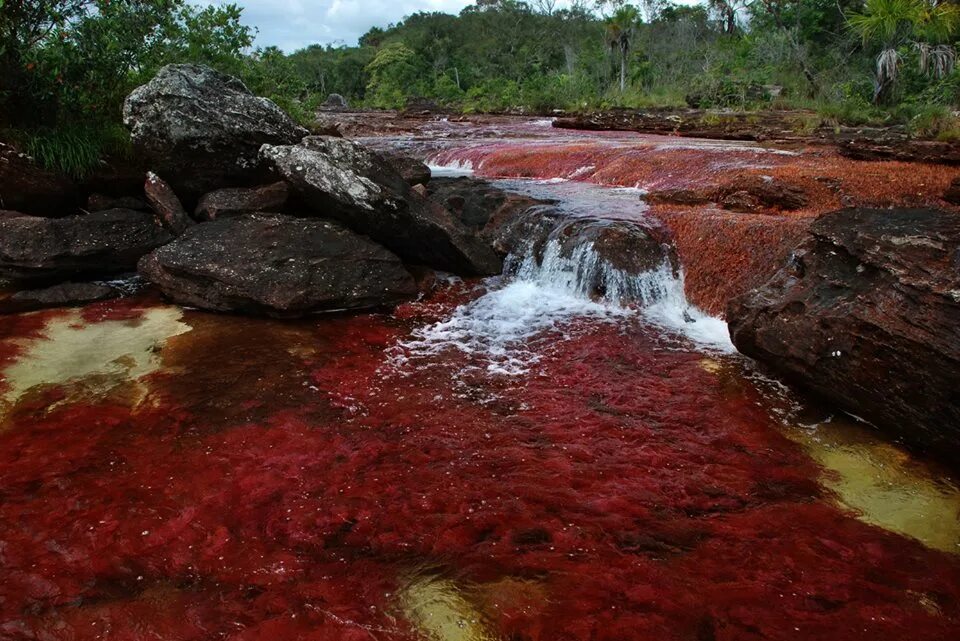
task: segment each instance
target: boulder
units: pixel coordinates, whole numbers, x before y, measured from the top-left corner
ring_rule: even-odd
[[[810,200],[802,189],[769,176],[755,175],[745,175],[736,178],[720,187],[716,199],[725,209],[748,213],[765,209],[784,210],[796,210],[806,206]]]
[[[960,217],[956,213],[925,209],[847,209],[820,217],[789,261],[767,284],[731,301],[727,313],[732,339],[740,351],[765,363],[772,370],[836,403],[839,407],[909,441],[949,456],[960,454],[960,397],[957,387],[960,376]]]
[[[89,195],[85,209],[89,213],[113,209],[130,209],[140,211],[151,211],[150,206],[143,200],[139,198],[131,196],[113,196],[97,193]]]
[[[263,158],[299,195],[303,201],[319,215],[336,220],[384,245],[407,261],[463,275],[490,275],[499,273],[502,268],[501,259],[486,241],[459,221],[444,208],[414,192],[400,174],[383,156],[347,139],[310,136],[297,145],[265,145],[260,152]]]
[[[62,216],[74,213],[80,201],[79,191],[75,183],[65,176],[48,171],[39,166],[27,155],[4,143],[0,143],[0,209],[15,210],[38,216]]]
[[[943,199],[949,203],[955,205],[960,205],[960,177],[956,177],[952,182],[944,194]]]
[[[413,157],[400,152],[392,151],[381,151],[381,153],[386,159],[398,172],[405,181],[412,186],[421,185],[425,185],[430,181],[432,174],[428,166],[424,163]]]
[[[323,108],[329,110],[344,110],[349,108],[349,104],[345,97],[336,93],[331,93],[322,105]]]
[[[256,214],[220,219],[190,228],[175,241],[144,257],[139,264],[140,275],[156,285],[170,298],[179,303],[214,311],[230,311],[285,317],[300,316],[311,312],[370,308],[392,305],[417,295],[416,283],[399,258],[384,248],[334,222],[272,214]]]
[[[0,278],[16,281],[50,280],[74,277],[78,275],[101,275],[133,270],[141,256],[170,241],[172,236],[156,223],[152,214],[133,210],[115,209],[88,214],[55,219],[30,216],[0,217]]]
[[[229,188],[217,190],[204,195],[199,201],[195,214],[196,220],[206,221],[252,213],[277,213],[282,212],[287,203],[289,196],[289,188],[283,181],[254,188]]]
[[[17,292],[4,299],[0,299],[0,314],[8,314],[28,312],[48,308],[78,306],[121,296],[121,291],[104,284],[94,283],[82,283],[66,282],[42,289],[26,290]]]
[[[169,185],[152,172],[148,172],[144,186],[146,196],[161,225],[175,236],[182,234],[186,229],[194,224],[193,220],[189,217],[180,200]]]
[[[240,80],[205,67],[194,65],[167,65],[148,83],[134,90],[126,99],[123,109],[124,124],[130,129],[134,147],[149,160],[152,169],[163,176],[182,197],[191,200],[215,188],[247,184],[258,177],[258,150],[264,143],[287,144],[296,142],[308,133],[270,100],[253,95]]]

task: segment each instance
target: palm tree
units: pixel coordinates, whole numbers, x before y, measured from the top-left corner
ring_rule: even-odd
[[[621,93],[625,92],[628,60],[633,38],[640,20],[640,15],[638,9],[632,5],[625,5],[618,8],[616,12],[605,21],[606,29],[605,36],[608,44],[612,50],[619,52],[620,60],[620,79],[619,84]]]
[[[960,11],[955,4],[936,0],[866,0],[863,13],[854,13],[848,16],[849,26],[860,35],[865,45],[871,43],[879,46],[881,50],[876,59],[876,77],[874,101],[879,102],[896,83],[902,60],[898,48],[911,42],[919,53],[920,72],[929,76],[940,78],[950,73],[955,65],[956,52],[949,40],[960,30]]]

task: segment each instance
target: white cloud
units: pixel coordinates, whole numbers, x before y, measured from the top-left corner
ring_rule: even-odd
[[[275,45],[288,52],[313,44],[338,44],[355,45],[358,39],[373,26],[385,27],[419,11],[440,11],[457,15],[465,6],[473,4],[473,0],[233,0],[243,8],[243,23],[258,29],[256,46]],[[199,4],[226,4],[230,0],[194,0]]]
[[[474,4],[474,0],[190,0],[198,4],[224,4],[232,2],[243,7],[243,23],[258,29],[256,46],[277,46],[288,52],[313,44],[355,45],[360,37],[374,26],[385,27],[419,11],[457,14],[466,6]],[[698,0],[678,0],[683,4],[693,4]],[[570,5],[563,0],[559,0],[558,6]]]

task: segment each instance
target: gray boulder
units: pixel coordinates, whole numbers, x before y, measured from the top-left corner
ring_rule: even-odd
[[[258,175],[257,156],[261,144],[293,144],[308,133],[270,100],[253,95],[240,80],[206,67],[194,65],[167,65],[148,83],[134,90],[126,99],[123,109],[124,124],[129,128],[135,148],[149,160],[150,168],[164,176],[181,196],[191,200],[214,188],[244,184]]]
[[[151,213],[121,209],[114,209],[84,215],[53,219],[29,216],[0,217],[0,279],[15,281],[32,281],[68,278],[80,275],[101,275],[133,270],[141,256],[172,240],[172,236],[156,223]]]
[[[158,286],[168,297],[179,303],[213,311],[261,314],[280,317],[293,317],[319,311],[366,309],[395,304],[416,296],[417,288],[413,278],[396,256],[384,248],[334,222],[270,214],[257,214],[221,219],[193,227],[173,242],[144,257],[139,263],[139,271],[144,278]]]
[[[300,196],[303,201],[319,215],[336,220],[384,245],[407,261],[463,275],[492,275],[502,271],[502,261],[490,245],[442,206],[430,201],[413,190],[396,169],[383,156],[349,140],[330,137],[310,136],[297,145],[263,145],[261,156]]]

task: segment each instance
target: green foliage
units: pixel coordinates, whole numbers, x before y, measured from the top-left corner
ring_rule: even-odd
[[[87,125],[75,125],[57,128],[42,128],[26,131],[9,131],[5,134],[13,139],[25,152],[31,156],[43,167],[78,179],[84,177],[97,166],[105,156],[122,159],[129,157],[131,151],[128,133],[120,125],[91,126]]]

